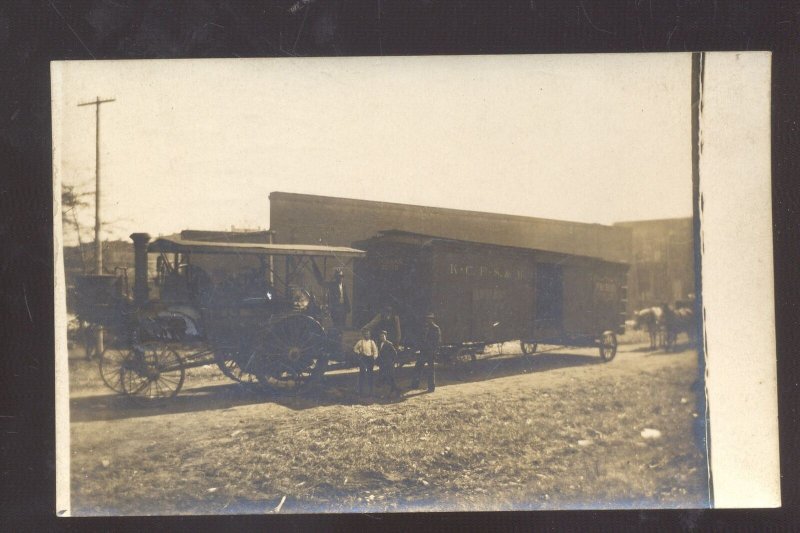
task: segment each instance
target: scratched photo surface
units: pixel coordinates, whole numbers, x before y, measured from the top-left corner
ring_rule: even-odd
[[[293,513],[709,507],[710,493],[702,354],[697,310],[693,194],[697,66],[687,54],[60,62],[52,65],[59,393],[59,512],[74,515]]]

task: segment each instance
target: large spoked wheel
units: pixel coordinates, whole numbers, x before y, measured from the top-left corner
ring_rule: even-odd
[[[150,342],[135,345],[129,352],[122,365],[120,373],[121,386],[124,393],[137,403],[145,405],[149,405],[167,400],[177,395],[183,384],[185,377],[185,370],[182,359],[178,353],[166,344],[155,342]]]
[[[615,333],[611,331],[605,331],[601,336],[599,346],[600,356],[603,361],[608,362],[614,359],[617,351],[617,338]]]
[[[262,359],[257,364],[256,374],[260,382],[269,389],[278,392],[297,392],[309,385],[324,373],[326,366],[325,350],[326,340],[324,331],[320,323],[308,316],[298,315],[284,318],[272,326],[260,351]]]
[[[255,372],[255,362],[258,358],[258,353],[252,346],[248,348],[248,343],[240,343],[238,344],[228,344],[216,347],[214,351],[215,362],[223,374],[234,381],[249,387],[256,385],[258,382]]]
[[[537,352],[538,346],[535,341],[520,340],[520,348],[522,353],[526,355],[531,355]]]
[[[101,378],[106,386],[118,393],[123,393],[121,378],[121,372],[124,361],[128,356],[131,350],[131,346],[136,344],[139,340],[139,332],[135,328],[130,332],[119,336],[110,331],[106,331],[104,342],[104,349],[99,359],[98,365]]]
[[[106,386],[118,393],[124,392],[121,379],[121,371],[125,360],[128,356],[131,350],[127,346],[126,348],[116,346],[106,348],[100,358],[99,363],[99,370],[101,378]]]

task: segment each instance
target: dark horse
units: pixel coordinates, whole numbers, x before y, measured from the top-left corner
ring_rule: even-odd
[[[692,308],[687,306],[679,306],[673,307],[662,304],[661,308],[664,315],[664,319],[666,330],[666,349],[673,349],[677,341],[677,335],[684,332],[687,336],[690,344],[694,342],[696,332],[695,327],[694,313]]]
[[[656,306],[634,312],[635,329],[647,329],[650,339],[650,349],[654,350],[665,343],[664,333],[665,329],[664,311],[662,307]]]

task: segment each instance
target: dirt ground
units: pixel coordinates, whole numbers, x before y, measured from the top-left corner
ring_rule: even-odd
[[[697,352],[685,347],[676,353],[648,352],[643,344],[626,344],[611,363],[602,363],[595,350],[561,349],[532,356],[511,355],[478,360],[469,376],[438,368],[436,392],[408,391],[412,369],[405,367],[397,375],[406,392],[399,400],[379,396],[363,403],[355,395],[356,373],[340,372],[327,377],[325,385],[307,396],[275,398],[241,388],[210,367],[191,371],[181,394],[163,407],[137,407],[102,386],[95,364],[76,357],[70,360],[72,515],[128,514],[318,512],[442,510],[486,510],[592,508],[708,507],[708,485],[702,419],[695,401],[702,388],[697,381]]]

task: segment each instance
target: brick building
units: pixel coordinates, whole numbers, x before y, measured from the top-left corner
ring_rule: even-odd
[[[628,278],[628,312],[664,303],[673,303],[679,300],[687,300],[694,296],[695,288],[695,273],[692,217],[681,218],[620,222],[614,226],[630,229],[632,245]]]

